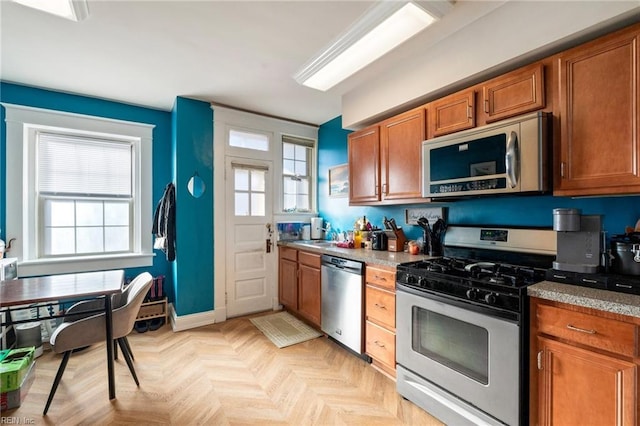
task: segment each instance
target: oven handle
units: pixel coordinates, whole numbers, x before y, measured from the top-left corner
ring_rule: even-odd
[[[518,138],[516,131],[511,131],[510,135],[507,141],[505,159],[506,173],[510,188],[517,187],[520,168]]]

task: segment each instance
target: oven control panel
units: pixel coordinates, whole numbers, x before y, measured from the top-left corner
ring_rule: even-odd
[[[424,274],[406,271],[398,271],[396,279],[398,283],[420,291],[430,292],[459,300],[464,300],[490,307],[507,310],[513,312],[521,312],[521,290],[516,288],[505,289],[490,285],[482,286],[473,285],[469,280],[461,278],[449,277],[444,277],[439,274],[429,273]]]

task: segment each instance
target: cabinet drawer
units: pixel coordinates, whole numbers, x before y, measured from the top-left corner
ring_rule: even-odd
[[[373,266],[369,266],[367,265],[365,274],[367,283],[374,284],[391,290],[395,290],[395,276],[396,278],[395,270],[387,270]]]
[[[392,329],[395,329],[395,294],[392,292],[380,289],[367,285],[365,297],[366,303],[365,311],[367,319],[372,320],[379,324]]]
[[[279,254],[280,258],[289,259],[287,260],[297,261],[297,258],[298,250],[288,247],[281,246],[280,248],[279,246]]]
[[[298,262],[301,264],[320,269],[321,265],[321,255],[302,251],[298,251]]]
[[[637,327],[633,324],[564,309],[545,305],[537,305],[536,315],[538,332],[565,339],[578,343],[620,354],[628,356],[637,356]]]
[[[395,369],[395,334],[367,321],[366,324],[366,353],[383,363]]]

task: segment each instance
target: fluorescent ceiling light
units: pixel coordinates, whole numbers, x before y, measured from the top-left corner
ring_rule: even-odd
[[[308,62],[294,77],[297,82],[309,87],[324,91],[329,89],[382,56],[423,30],[439,18],[435,13],[429,13],[419,6],[411,2],[382,1],[372,8],[346,32],[321,53]]]
[[[12,0],[15,2],[23,5],[32,8],[62,17],[74,21],[80,21],[84,19],[88,16],[88,6],[85,0]]]

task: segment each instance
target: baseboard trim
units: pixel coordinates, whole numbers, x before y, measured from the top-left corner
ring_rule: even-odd
[[[186,315],[178,316],[172,304],[169,304],[169,317],[173,331],[177,332],[199,327],[216,323],[216,311],[209,311]]]

